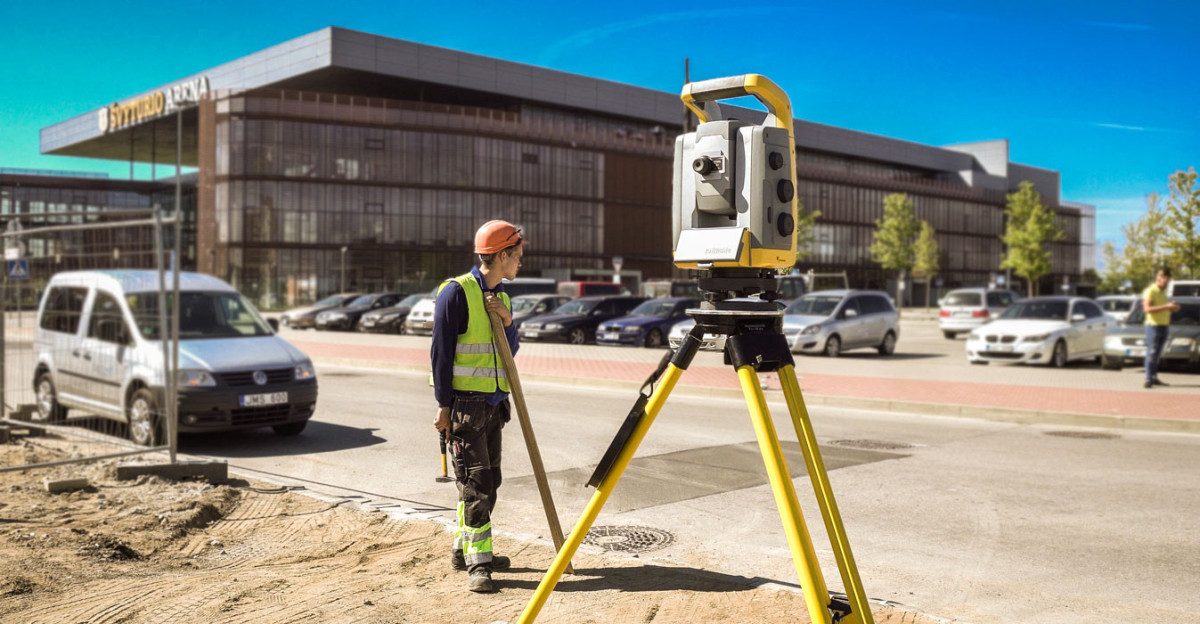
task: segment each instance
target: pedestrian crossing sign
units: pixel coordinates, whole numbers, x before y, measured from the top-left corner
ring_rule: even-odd
[[[28,259],[7,260],[7,278],[17,280],[25,280],[29,279]]]

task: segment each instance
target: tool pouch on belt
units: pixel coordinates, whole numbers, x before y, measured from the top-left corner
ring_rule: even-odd
[[[464,437],[469,436],[471,432],[481,431],[485,429],[491,410],[484,396],[457,396],[454,400],[451,416],[451,434],[457,437]]]

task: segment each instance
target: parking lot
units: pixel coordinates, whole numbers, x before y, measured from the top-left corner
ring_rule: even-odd
[[[895,355],[881,356],[872,350],[849,351],[837,358],[796,355],[796,369],[804,392],[816,400],[825,397],[871,401],[910,402],[989,409],[998,416],[1006,409],[1032,411],[1091,414],[1097,416],[1196,419],[1192,402],[1181,398],[1200,396],[1200,374],[1165,369],[1160,376],[1171,386],[1143,391],[1141,369],[1132,367],[1117,371],[1102,370],[1097,362],[1074,362],[1062,369],[1030,365],[993,364],[986,366],[970,366],[965,357],[965,335],[949,341],[940,333],[933,311],[905,312]],[[615,383],[635,385],[648,375],[665,350],[630,347],[555,344],[523,342],[517,360],[521,374],[598,384]],[[418,369],[428,369],[429,337],[385,335],[283,329],[282,334],[319,362]],[[701,352],[680,382],[680,391],[737,393],[737,377],[724,365],[722,353]],[[762,376],[769,389],[778,389],[778,383],[769,375]]]

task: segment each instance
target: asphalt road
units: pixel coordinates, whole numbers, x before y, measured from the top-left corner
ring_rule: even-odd
[[[1191,622],[1200,610],[1200,532],[1193,516],[1200,507],[1200,437],[1165,433],[1092,430],[817,407],[812,416],[867,594],[964,622]],[[640,557],[795,586],[797,579],[744,404],[739,400],[678,395],[671,397],[596,525],[636,525],[671,534],[673,543]],[[232,469],[337,496],[358,496],[361,502],[396,505],[450,519],[456,497],[453,485],[433,482],[439,471],[432,396],[424,374],[320,365],[321,398],[315,420],[299,438],[280,438],[267,431],[184,437],[181,453],[228,459]],[[564,529],[572,528],[592,491],[583,485],[636,397],[626,391],[525,381],[527,400]],[[508,534],[549,537],[518,424],[506,429],[505,480],[494,519],[501,553]],[[841,584],[782,400],[771,406],[828,585],[836,591]]]

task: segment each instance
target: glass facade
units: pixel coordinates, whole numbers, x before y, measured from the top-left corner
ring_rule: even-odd
[[[506,219],[522,227],[527,241],[523,272],[530,276],[552,268],[603,268],[610,261],[605,246],[606,211],[606,158],[609,153],[657,151],[657,157],[670,159],[669,143],[660,130],[596,123],[565,124],[564,119],[540,111],[524,123],[513,113],[466,107],[422,106],[407,102],[344,98],[322,107],[322,95],[291,92],[257,92],[217,100],[214,119],[213,270],[265,308],[294,306],[338,290],[422,292],[473,265],[473,232],[488,219]],[[662,219],[669,232],[669,215],[662,206],[663,195],[645,218],[647,226]],[[669,272],[669,245],[654,251],[662,273]],[[669,177],[658,182],[669,189]]]

